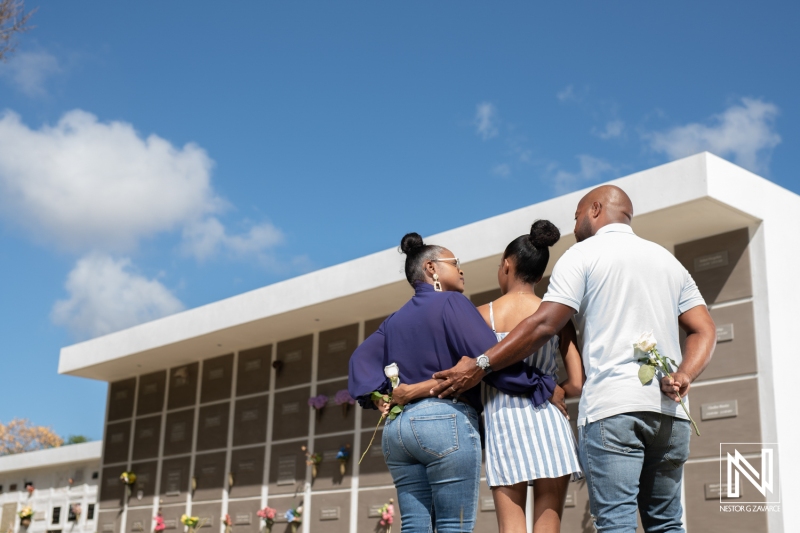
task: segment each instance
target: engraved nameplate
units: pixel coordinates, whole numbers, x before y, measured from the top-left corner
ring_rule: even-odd
[[[254,360],[250,360],[245,363],[245,371],[252,371],[257,370],[261,368],[261,360],[259,359],[252,359]]]
[[[217,368],[209,371],[208,375],[208,379],[210,380],[214,380],[221,379],[224,377],[224,369],[222,368]]]
[[[733,341],[734,337],[734,324],[722,324],[717,326],[716,330],[717,338],[717,342]]]
[[[722,251],[694,258],[694,271],[699,272],[729,265],[728,255],[728,251]]]
[[[210,476],[216,473],[217,468],[214,466],[206,466],[202,467],[201,472],[204,476]]]
[[[705,483],[704,488],[705,500],[719,500],[721,497],[728,498],[727,493],[727,484],[722,484],[718,482],[712,483]],[[742,492],[740,491],[738,498],[742,498]]]
[[[213,525],[213,516],[208,516],[202,517],[202,516],[198,518],[200,518],[201,528],[210,527],[214,526]]]
[[[299,402],[290,402],[282,404],[281,409],[281,414],[284,415],[299,413]]]
[[[283,361],[287,363],[300,361],[302,358],[302,351],[297,350],[290,352],[286,353],[283,358]]]
[[[173,425],[171,430],[170,437],[171,442],[175,442],[184,440],[186,431],[186,422],[178,422]]]
[[[124,440],[124,433],[115,433],[110,436],[110,442],[113,444],[118,444],[123,442]]]
[[[495,511],[495,506],[494,501],[492,497],[484,497],[480,499],[480,509],[482,512]]]
[[[144,523],[141,521],[134,521],[131,528],[133,532],[139,532],[144,531]]]
[[[175,519],[165,519],[164,521],[165,529],[176,529],[177,527],[177,520]]]
[[[328,345],[328,352],[333,353],[340,352],[345,350],[347,346],[347,340],[340,340],[338,341],[330,342]]]
[[[142,394],[145,395],[153,394],[157,393],[158,389],[158,384],[156,383],[149,383],[144,386],[142,390]]]
[[[709,420],[725,418],[738,417],[738,400],[730,400],[704,404],[703,404],[701,406],[701,420]]]
[[[278,460],[278,474],[277,485],[288,485],[295,484],[295,477],[297,465],[297,455],[281,455]]]
[[[128,391],[126,390],[120,390],[115,393],[114,398],[116,400],[122,400],[127,398],[128,396]]]
[[[379,457],[383,458],[384,457],[382,449],[380,446],[375,447],[374,445],[370,450],[369,452],[369,456],[372,457]]]
[[[46,516],[45,511],[36,511],[33,516],[33,520],[36,521],[42,521],[46,519]]]
[[[250,525],[252,521],[252,513],[238,513],[234,515],[234,525]]]
[[[209,428],[218,427],[221,425],[221,417],[222,416],[219,415],[215,416],[211,416],[206,418],[204,424],[205,428]]]
[[[323,452],[323,461],[326,462],[337,460],[338,450],[328,450]]]
[[[340,517],[340,509],[337,505],[337,507],[333,507],[325,508],[320,509],[320,520],[324,521],[327,520],[338,520]]]
[[[152,438],[154,435],[154,430],[151,428],[145,428],[140,431],[139,435],[140,439]]]
[[[369,507],[368,512],[368,517],[371,518],[378,518],[382,517],[381,510],[382,506],[383,505],[379,504],[377,505],[373,505]]]
[[[137,483],[141,486],[146,485],[149,481],[149,474],[147,473],[143,473],[138,476],[137,477]]]
[[[252,461],[243,461],[239,463],[238,469],[240,472],[247,471],[254,471],[255,469],[255,462],[251,460]]]
[[[114,531],[114,524],[112,523],[104,523],[102,527],[102,531],[105,533],[113,533]]]
[[[573,491],[569,491],[566,496],[564,507],[574,507],[576,506],[575,497],[575,492]]]
[[[175,495],[179,495],[181,486],[181,478],[182,470],[176,470],[168,472],[167,477],[166,488],[166,492],[168,496]]]
[[[259,409],[251,409],[242,411],[241,418],[241,422],[246,422],[250,421],[257,420],[259,416]]]

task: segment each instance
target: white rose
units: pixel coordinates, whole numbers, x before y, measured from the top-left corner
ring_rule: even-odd
[[[384,373],[386,377],[390,379],[393,388],[396,388],[399,384],[400,380],[399,379],[399,366],[395,363],[391,363],[393,364],[387,365],[384,369]]]
[[[647,353],[656,348],[657,342],[653,335],[651,331],[643,333],[640,336],[634,343],[634,347],[642,351],[643,352]]]

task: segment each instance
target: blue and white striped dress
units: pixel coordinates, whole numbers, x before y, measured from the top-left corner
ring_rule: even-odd
[[[556,478],[571,474],[573,482],[584,477],[579,464],[574,436],[568,420],[555,406],[548,402],[536,408],[528,397],[508,395],[488,385],[483,385],[483,397],[486,432],[486,468],[487,480],[490,487],[511,485],[540,478]],[[556,377],[559,340],[556,335],[535,353],[524,360],[526,364],[537,368],[543,373]],[[499,342],[509,333],[495,331],[493,310],[490,302],[489,307],[491,326]]]

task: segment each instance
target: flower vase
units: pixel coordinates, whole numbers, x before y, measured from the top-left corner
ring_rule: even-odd
[[[343,418],[346,418],[349,410],[350,404],[348,403],[343,403],[341,406],[342,410],[342,414]]]
[[[341,476],[344,476],[346,471],[346,461],[342,460],[338,462],[340,463],[339,469]]]
[[[312,479],[314,479],[317,477],[318,473],[318,466],[317,464],[313,464],[311,465],[312,471]]]
[[[20,524],[21,526],[26,528],[30,526],[31,522],[31,518],[30,517],[20,518]]]
[[[291,529],[291,533],[297,533],[298,524],[293,522],[290,525]]]

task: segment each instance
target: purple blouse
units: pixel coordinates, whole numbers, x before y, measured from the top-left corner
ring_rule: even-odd
[[[402,308],[387,318],[376,331],[357,348],[350,359],[348,389],[352,397],[357,399],[363,407],[374,407],[369,395],[374,391],[388,392],[392,387],[382,371],[385,366],[396,362],[399,368],[401,383],[413,384],[428,380],[435,372],[451,368],[464,356],[476,357],[498,342],[495,336],[473,304],[461,293],[448,291],[436,292],[431,284],[419,282],[414,285],[415,294]],[[483,381],[507,394],[528,396],[536,406],[543,404],[553,393],[556,383],[550,376],[544,375],[536,369],[519,362],[499,371],[490,373]],[[474,406],[481,406],[480,387],[475,387],[461,395]]]

